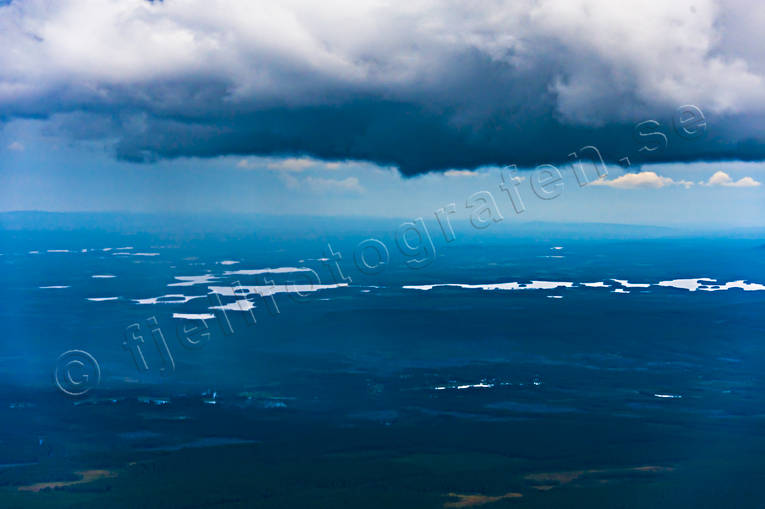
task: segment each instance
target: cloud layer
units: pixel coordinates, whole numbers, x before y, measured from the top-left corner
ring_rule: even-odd
[[[761,2],[696,0],[623,2],[584,0],[522,0],[511,2],[412,1],[390,4],[378,1],[308,1],[128,0],[29,0],[0,7],[0,120],[21,117],[49,118],[51,126],[76,138],[115,140],[116,155],[122,159],[140,161],[166,157],[231,155],[306,156],[330,160],[360,159],[399,167],[406,175],[431,170],[517,163],[523,165],[566,161],[569,153],[585,145],[596,145],[607,159],[615,161],[627,155],[637,162],[710,159],[765,160],[765,134],[753,128],[765,120],[765,7]],[[703,139],[686,140],[670,132],[672,113],[683,104],[697,104],[707,116],[709,132]],[[633,138],[634,123],[656,118],[669,139],[660,150],[636,152],[644,142]]]

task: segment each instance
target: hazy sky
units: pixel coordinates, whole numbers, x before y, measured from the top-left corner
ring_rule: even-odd
[[[405,178],[394,168],[356,162],[326,162],[304,157],[279,158],[249,157],[182,158],[148,164],[116,160],[100,142],[70,142],[41,132],[45,121],[16,121],[7,126],[0,136],[0,201],[3,210],[100,211],[221,211],[287,214],[353,215],[400,217],[432,217],[437,209],[456,203],[456,217],[468,218],[467,200],[476,192],[489,191],[506,219],[562,221],[595,221],[642,224],[751,225],[765,226],[765,162],[670,163],[646,165],[639,173],[608,164],[608,175],[598,183],[595,164],[583,159],[583,168],[590,183],[581,187],[571,165],[557,165],[563,181],[544,185],[537,194],[531,185],[534,177],[538,184],[550,177],[543,169],[519,168],[514,176],[521,179],[516,188],[524,206],[518,213],[507,192],[499,188],[503,176],[497,167],[437,172]]]
[[[459,215],[466,215],[466,200],[476,192],[489,191],[503,214],[528,219],[666,224],[765,225],[765,35],[765,6],[759,2],[709,0],[617,2],[570,0],[459,2],[227,2],[192,0],[142,1],[0,1],[0,185],[0,210],[225,211],[323,215],[424,216],[453,202]],[[595,146],[608,166],[608,176],[581,187],[569,163],[580,156],[593,173],[586,146]],[[500,166],[518,164],[517,187],[526,209],[518,215],[501,183]]]

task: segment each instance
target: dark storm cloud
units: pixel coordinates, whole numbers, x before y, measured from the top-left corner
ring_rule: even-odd
[[[332,7],[299,2],[185,2],[104,2],[94,5],[72,0],[54,4],[32,1],[0,8],[0,43],[14,49],[0,55],[0,118],[36,117],[50,119],[49,127],[74,138],[115,140],[116,157],[134,162],[186,156],[211,157],[223,155],[307,155],[330,160],[359,159],[399,167],[405,175],[450,168],[472,168],[485,165],[560,163],[585,145],[596,146],[608,162],[628,156],[632,163],[726,159],[765,160],[765,134],[758,127],[765,117],[761,37],[755,23],[738,21],[764,9],[744,2],[681,1],[670,6],[658,1],[620,7],[593,0],[466,4],[419,2],[399,7],[348,1]],[[705,113],[706,135],[693,139],[680,136],[671,126],[677,106],[694,103]],[[655,119],[660,125],[644,125],[636,138],[636,123]],[[742,44],[746,32],[753,46]]]
[[[432,170],[513,164],[523,166],[570,161],[568,154],[588,145],[597,147],[607,162],[617,162],[627,155],[632,163],[726,159],[759,160],[765,158],[765,145],[759,140],[732,141],[712,136],[691,140],[679,137],[670,128],[670,119],[650,132],[665,132],[668,139],[665,149],[660,138],[645,140],[633,138],[633,124],[615,124],[597,128],[574,128],[558,123],[550,115],[535,120],[505,112],[496,115],[488,125],[456,125],[450,115],[426,110],[421,105],[359,100],[353,104],[295,109],[273,109],[206,123],[148,117],[140,132],[125,131],[116,148],[118,157],[132,162],[186,156],[211,157],[222,155],[306,155],[329,160],[356,159],[397,166],[405,174],[415,174]],[[658,147],[655,152],[639,151],[643,146]]]

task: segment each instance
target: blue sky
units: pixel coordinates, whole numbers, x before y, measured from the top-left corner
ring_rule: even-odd
[[[763,226],[765,198],[765,64],[764,5],[746,0],[651,0],[627,4],[596,0],[545,0],[389,3],[338,0],[330,6],[300,0],[251,2],[232,0],[145,1],[17,0],[0,3],[0,131],[0,210],[70,211],[221,211],[282,214],[419,217],[452,203],[466,216],[465,202],[474,192],[489,191],[505,215],[516,215],[499,188],[501,166],[516,164],[526,208],[518,219],[725,226]],[[608,176],[583,188],[577,184],[570,163],[585,146],[596,146],[608,167]],[[553,164],[564,188],[551,199],[540,199],[532,189],[538,164]]]
[[[7,124],[0,135],[0,201],[3,210],[172,212],[220,212],[397,217],[431,217],[436,210],[455,202],[458,217],[469,217],[466,201],[476,192],[490,191],[504,217],[524,220],[607,222],[635,224],[717,226],[765,226],[765,186],[757,185],[765,179],[765,162],[668,163],[644,165],[641,174],[650,176],[646,181],[619,184],[619,177],[637,172],[608,164],[607,185],[579,185],[570,165],[559,165],[563,187],[558,197],[543,200],[532,190],[531,179],[536,170],[520,167],[515,174],[523,180],[517,187],[526,209],[518,215],[507,194],[498,187],[502,178],[498,167],[436,172],[405,178],[395,168],[360,162],[327,162],[305,157],[222,156],[213,158],[185,158],[147,163],[117,161],[103,142],[72,142],[45,131],[46,122],[25,120]],[[720,170],[731,178],[709,186],[709,179]],[[595,179],[594,166],[585,166],[586,173]]]

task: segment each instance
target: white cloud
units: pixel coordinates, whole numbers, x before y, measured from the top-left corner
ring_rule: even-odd
[[[317,165],[321,165],[321,163],[309,158],[286,158],[268,162],[266,165],[267,168],[275,170],[299,172]]]
[[[479,175],[478,171],[464,170],[457,170],[451,169],[453,170],[448,170],[443,173],[445,177],[474,177]]]
[[[25,149],[24,145],[18,141],[13,141],[15,142],[10,143],[7,148],[12,151],[24,151]]]
[[[339,193],[362,194],[365,190],[361,185],[357,177],[348,177],[344,179],[332,179],[310,176],[302,178],[298,178],[290,175],[284,175],[283,179],[287,187],[291,189],[308,191],[317,194]]]
[[[237,168],[244,169],[251,169],[259,167],[255,162],[249,159],[241,159],[236,165]]]
[[[435,175],[442,175],[446,177],[453,178],[465,178],[478,177],[488,175],[485,171],[469,170],[461,170],[451,169]],[[524,181],[526,177],[518,175],[514,175],[516,176],[511,177],[513,181],[520,183]]]
[[[235,165],[241,169],[258,169],[291,172],[301,172],[310,169],[314,169],[335,170],[340,168],[346,163],[338,162],[326,162],[308,157],[266,158],[261,158],[256,157],[242,159]]]
[[[652,171],[645,171],[636,173],[626,173],[626,174],[611,180],[607,180],[603,178],[594,181],[589,185],[605,186],[622,189],[627,189],[650,188],[657,189],[673,185],[682,185],[687,189],[693,185],[691,181],[680,180],[676,181],[668,177],[661,176]]]
[[[470,2],[421,0],[403,3],[356,0],[335,0],[329,5],[303,0],[261,0],[255,7],[250,1],[196,0],[174,2],[59,0],[25,0],[0,7],[0,61],[0,106],[49,97],[52,91],[66,90],[66,99],[111,98],[114,87],[143,87],[206,75],[228,84],[224,92],[234,105],[243,98],[256,98],[263,104],[280,101],[291,106],[329,100],[342,90],[393,90],[399,86],[440,82],[444,72],[448,77],[454,57],[473,53],[516,70],[530,69],[546,61],[557,67],[546,86],[555,93],[559,115],[572,123],[599,124],[631,115],[636,108],[653,109],[694,102],[715,113],[763,113],[765,109],[765,34],[760,27],[765,7],[761,2],[698,0],[615,2],[604,0],[535,0]]]
[[[702,181],[698,183],[705,186],[708,186],[739,187],[739,188],[750,187],[757,187],[761,185],[761,183],[748,176],[738,179],[740,180],[735,181],[726,173],[722,171],[717,171],[710,177],[708,181]]]

